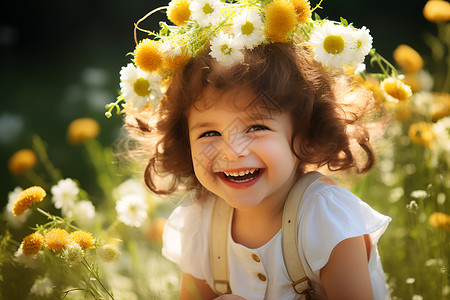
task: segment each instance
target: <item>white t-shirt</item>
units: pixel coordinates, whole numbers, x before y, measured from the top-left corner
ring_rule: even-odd
[[[300,255],[306,274],[312,282],[316,295],[325,299],[324,292],[320,279],[320,269],[325,266],[334,247],[343,240],[353,237],[370,234],[372,246],[369,263],[369,270],[375,299],[390,299],[389,293],[377,248],[377,242],[392,219],[377,212],[346,189],[319,181],[315,181],[304,195],[300,216],[298,236]],[[293,290],[283,259],[281,240],[281,230],[266,244],[256,249],[250,249],[233,241],[230,229],[228,235],[228,258],[230,274],[230,285],[232,292],[249,300],[256,299],[303,299]],[[209,229],[212,210],[212,201],[198,202],[187,200],[173,211],[166,224],[163,236],[163,255],[180,266],[182,272],[188,273],[197,278],[205,280],[212,286],[212,279],[209,256]]]

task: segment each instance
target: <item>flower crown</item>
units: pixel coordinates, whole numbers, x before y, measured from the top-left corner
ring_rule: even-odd
[[[120,70],[120,83],[121,93],[116,102],[107,105],[105,116],[110,117],[115,107],[118,114],[124,106],[139,110],[149,106],[156,109],[163,94],[162,83],[175,71],[181,68],[192,58],[209,46],[209,54],[224,66],[230,66],[242,59],[242,49],[251,49],[263,43],[278,42],[295,42],[297,36],[305,44],[309,45],[318,61],[326,68],[343,68],[347,66],[355,68],[355,73],[364,76],[365,67],[364,60],[369,53],[372,57],[371,64],[377,63],[383,73],[377,74],[377,78],[397,77],[397,70],[372,48],[372,38],[367,28],[363,27],[359,29],[350,24],[343,17],[339,22],[321,19],[314,10],[321,8],[322,0],[312,9],[308,0],[233,0],[229,1],[213,0],[172,0],[168,5],[153,10],[136,23],[134,35],[137,46],[132,54],[133,58],[131,63]],[[174,25],[160,22],[160,32],[151,32],[138,27],[139,23],[159,10],[166,10],[167,17]],[[136,29],[148,33],[150,37],[137,42]]]

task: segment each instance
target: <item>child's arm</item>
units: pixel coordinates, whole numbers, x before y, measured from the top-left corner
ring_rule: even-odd
[[[356,299],[360,300],[367,299],[373,299],[373,295],[370,277],[368,267],[368,259],[366,249],[365,241],[363,236],[356,237],[347,239],[341,242],[333,249],[328,262],[321,270],[320,274],[320,278],[327,294],[329,300],[335,300],[343,299],[348,300]]]
[[[182,273],[180,293],[180,300],[198,300],[215,299],[217,296],[212,290],[209,286],[205,280],[198,279],[191,275],[187,273]]]

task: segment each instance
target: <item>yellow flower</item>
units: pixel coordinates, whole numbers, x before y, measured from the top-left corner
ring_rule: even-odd
[[[16,201],[14,202],[12,211],[15,216],[18,216],[23,214],[27,209],[31,207],[32,204],[37,202],[41,202],[46,195],[46,193],[44,189],[38,186],[33,186],[21,192],[17,197]]]
[[[429,220],[430,224],[435,227],[438,228],[442,228],[448,231],[450,231],[450,215],[445,214],[445,213],[438,212],[434,212],[434,213],[430,215]]]
[[[308,0],[290,0],[290,1],[293,5],[294,6],[297,17],[297,22],[298,20],[299,24],[303,24],[307,22],[311,19],[311,11],[310,4]]]
[[[45,243],[45,247],[46,247],[51,250],[55,251],[60,252],[64,249],[65,246],[69,244],[71,240],[69,238],[69,233],[63,229],[57,228],[55,228],[51,230],[44,236]]]
[[[446,1],[438,0],[434,0],[432,1],[428,1],[425,5],[423,10],[423,14],[425,18],[429,21],[436,23],[444,22],[450,20],[450,3]]]
[[[419,144],[421,144],[427,147],[433,146],[432,145],[432,143],[434,138],[434,134],[432,128],[433,128],[433,124],[432,123],[424,122],[417,122],[419,123],[412,124],[409,129],[408,135],[412,142]]]
[[[141,69],[146,72],[152,72],[157,70],[161,67],[162,63],[162,56],[159,48],[160,44],[153,40],[147,39],[143,39],[145,40],[140,41],[136,47],[134,53],[134,60],[137,66]]]
[[[44,243],[44,238],[41,234],[37,233],[32,233],[24,238],[22,242],[22,249],[24,254],[27,255],[37,254],[41,249]]]
[[[275,42],[283,42],[288,38],[288,33],[292,31],[295,27],[297,23],[297,16],[295,8],[293,4],[288,0],[275,0],[267,4],[265,8],[266,26],[264,30],[266,37]]]
[[[14,175],[18,175],[31,168],[36,164],[36,156],[32,150],[28,149],[23,149],[16,152],[12,155],[8,161],[8,166],[10,173]]]
[[[398,79],[394,78],[395,77],[391,77],[386,79],[382,82],[380,86],[382,90],[383,90],[387,101],[394,102],[396,103],[408,100],[412,95],[412,92],[410,87]]]
[[[189,62],[190,58],[190,57],[189,53],[185,53],[183,49],[179,55],[175,55],[167,54],[164,58],[164,65],[169,69],[174,71],[179,69],[181,68]]]
[[[92,237],[92,233],[80,230],[70,233],[68,238],[73,242],[79,244],[82,250],[90,249],[94,248],[96,240]]]
[[[410,73],[414,73],[422,69],[423,65],[423,60],[420,54],[410,46],[402,44],[400,45],[394,50],[393,57],[397,64],[407,72]]]
[[[450,94],[446,93],[439,93],[435,92],[434,94],[433,92],[433,103],[431,107],[431,116],[433,121],[435,121],[450,115]]]
[[[92,139],[98,136],[100,129],[99,124],[94,119],[88,118],[80,118],[71,122],[68,127],[67,134],[67,138],[70,144],[80,144],[84,142],[89,139]]]
[[[190,0],[173,0],[169,3],[169,7],[167,11],[167,15],[168,19],[176,25],[181,26],[185,25],[186,21],[189,20],[189,19],[191,12],[189,8],[190,2]]]

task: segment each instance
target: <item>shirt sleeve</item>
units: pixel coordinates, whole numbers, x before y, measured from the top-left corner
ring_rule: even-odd
[[[176,208],[169,217],[166,223],[163,234],[163,243],[162,254],[168,259],[178,265],[183,273],[188,273],[199,279],[207,279],[208,263],[209,257],[207,240],[209,223],[205,223],[208,219],[205,215],[204,209],[208,209],[211,205],[210,201],[203,203],[189,201],[182,204]]]
[[[391,218],[380,214],[348,190],[337,186],[326,184],[322,182],[315,182],[304,196],[304,203],[301,212],[302,215],[299,226],[299,240],[300,246],[311,269],[314,273],[318,274],[328,261],[332,251],[337,244],[346,239],[367,234],[371,236],[372,248],[373,252],[379,239],[386,229]]]

